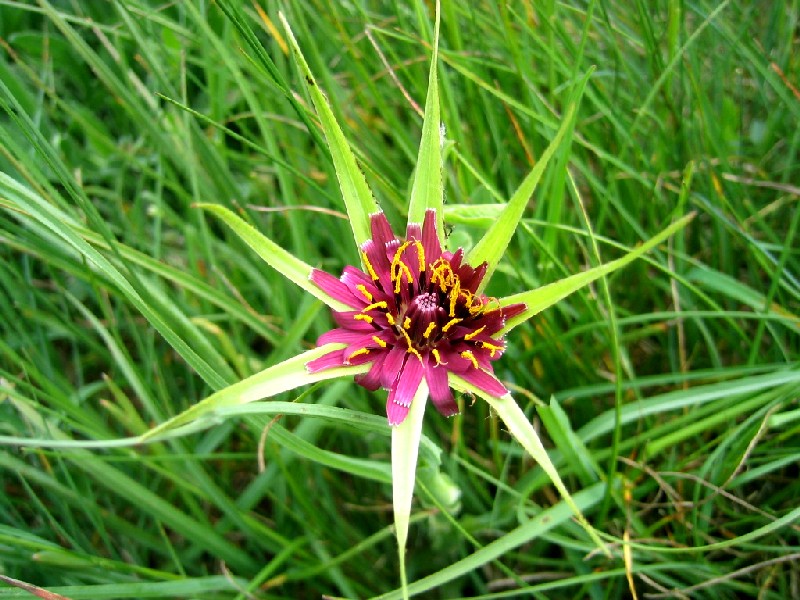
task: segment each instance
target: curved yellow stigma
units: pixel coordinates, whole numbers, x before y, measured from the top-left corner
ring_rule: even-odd
[[[430,322],[422,336],[426,339],[429,339],[436,327],[436,323],[434,322]]]
[[[450,328],[458,323],[462,321],[462,319],[457,318],[453,318],[446,324],[442,327],[442,332],[447,333]]]
[[[347,361],[349,362],[350,361],[354,358],[360,355],[364,355],[369,353],[371,351],[367,348],[361,348],[353,352],[347,357]]]
[[[464,337],[465,340],[471,340],[473,339],[481,333],[485,328],[485,326],[482,326],[482,327],[467,334]]]
[[[431,284],[438,285],[441,292],[446,292],[449,287],[453,286],[456,279],[456,277],[448,261],[442,258],[438,258],[435,262],[431,264],[432,273],[431,274]]]
[[[405,275],[408,283],[413,283],[414,279],[408,266],[402,259],[402,255],[409,247],[414,246],[417,251],[417,255],[419,263],[419,271],[423,273],[425,269],[424,252],[420,242],[412,240],[405,242],[399,246],[395,254],[391,263],[390,270],[391,279],[395,284],[394,293],[399,293],[403,275]]]
[[[372,316],[365,314],[360,313],[353,316],[354,321],[355,320],[359,320],[364,321],[369,324],[372,324],[374,320]]]
[[[490,343],[490,342],[483,341],[479,343],[482,348],[487,348],[489,351],[492,358],[496,355],[497,352],[501,352],[504,350],[504,346]]]
[[[369,292],[364,284],[358,284],[356,287],[357,289],[364,297],[368,302],[372,302],[373,300],[373,295]]]
[[[450,304],[449,311],[449,317],[455,317],[455,310],[459,296],[461,292],[460,285],[460,280],[456,278],[452,289],[449,293]]]
[[[474,355],[471,351],[467,350],[460,353],[460,356],[465,359],[469,360],[475,368],[479,368],[479,365],[477,360]]]
[[[379,278],[368,258],[366,252],[362,251],[361,254],[362,258],[362,262],[363,262],[369,274],[373,281],[377,281]]]
[[[376,335],[372,336],[372,340],[379,346],[382,348],[386,348],[387,346],[387,342],[383,340],[383,339]]]
[[[389,308],[386,301],[380,301],[371,304],[362,309],[362,312],[366,312],[380,308],[385,310]]]
[[[439,352],[438,349],[433,349],[432,348],[431,353],[434,357],[436,361],[436,362],[437,367],[438,365],[442,364],[441,357]]]

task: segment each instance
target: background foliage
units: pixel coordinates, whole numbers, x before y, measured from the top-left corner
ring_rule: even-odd
[[[115,447],[107,441],[137,435],[225,385],[306,349],[331,324],[326,310],[268,269],[237,237],[192,205],[205,201],[229,206],[289,251],[332,273],[357,260],[330,160],[277,23],[278,2],[0,1],[0,467],[0,573],[78,598],[265,598],[368,597],[395,589],[397,578],[388,478],[388,429],[381,418],[383,399],[344,381],[280,399],[310,405],[278,419],[267,408],[225,419],[209,431],[145,447]],[[515,188],[553,137],[572,85],[592,68],[572,140],[552,161],[489,293],[502,297],[598,264],[587,224],[598,236],[600,259],[608,261],[693,209],[697,218],[659,251],[572,297],[515,331],[496,371],[514,390],[553,447],[553,459],[598,529],[634,542],[627,560],[588,556],[592,544],[559,506],[547,516],[561,525],[544,532],[529,519],[559,499],[540,470],[526,459],[482,403],[463,397],[464,413],[449,421],[430,411],[425,433],[442,448],[441,467],[462,494],[445,505],[423,468],[408,558],[409,577],[425,597],[628,597],[633,584],[639,597],[800,597],[797,461],[800,456],[800,327],[798,227],[800,116],[797,2],[544,2],[443,2],[440,83],[447,138],[446,205],[452,243],[469,246]],[[312,1],[280,4],[359,157],[379,201],[397,228],[402,223],[419,139],[430,49],[432,6],[422,3]],[[333,419],[328,407],[344,407],[349,420]],[[21,590],[2,588],[0,597],[31,597]],[[57,440],[42,448],[18,438]],[[610,480],[608,495],[595,483]]]

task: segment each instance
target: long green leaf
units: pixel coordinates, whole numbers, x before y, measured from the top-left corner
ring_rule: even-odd
[[[334,368],[315,373],[309,373],[305,366],[308,362],[321,356],[342,345],[330,344],[302,353],[215,393],[141,436],[141,441],[149,441],[160,437],[178,427],[185,425],[222,407],[248,403],[270,397],[301,386],[339,377],[364,373],[370,368],[370,364]]]
[[[296,257],[268,238],[228,209],[220,205],[204,204],[198,204],[199,207],[215,215],[224,222],[268,264],[288,279],[335,310],[351,310],[348,306],[329,296],[308,279],[314,268]]]
[[[561,125],[552,141],[534,167],[509,200],[503,211],[477,244],[469,252],[465,260],[473,266],[484,262],[488,262],[488,269],[478,291],[485,289],[497,265],[504,254],[524,212],[550,160],[561,145],[566,136],[572,131],[580,95],[586,83],[586,77],[580,84],[574,100],[565,112]]]
[[[684,226],[694,218],[695,213],[690,213],[675,222],[658,234],[624,256],[608,263],[574,275],[536,289],[509,296],[500,300],[501,306],[506,306],[516,303],[524,303],[527,307],[525,311],[513,318],[509,319],[500,334],[505,333],[571,294],[579,289],[601,277],[627,265],[659,244]]]
[[[435,209],[437,217],[437,228],[440,238],[440,242],[444,245],[444,234],[442,210],[443,200],[442,157],[442,134],[440,130],[440,113],[438,83],[438,53],[440,22],[440,3],[436,1],[436,10],[433,49],[430,66],[428,87],[422,133],[415,173],[408,208],[408,223],[422,223],[426,209]]]
[[[451,386],[460,391],[473,393],[485,399],[502,420],[510,432],[542,468],[546,472],[564,500],[574,512],[578,520],[594,542],[609,557],[611,553],[599,537],[596,530],[589,524],[578,507],[564,484],[531,423],[510,394],[498,398],[490,395],[451,372],[450,379]]]
[[[291,48],[305,80],[320,121],[331,154],[356,244],[360,245],[370,237],[369,215],[380,210],[342,130],[338,123],[328,102],[318,85],[284,15],[278,14],[286,31]]]
[[[400,566],[401,584],[404,591],[407,586],[405,567],[405,554],[415,479],[418,454],[422,431],[422,427],[428,395],[428,386],[423,379],[412,401],[409,413],[404,421],[392,430],[391,454],[392,460],[393,508]]]

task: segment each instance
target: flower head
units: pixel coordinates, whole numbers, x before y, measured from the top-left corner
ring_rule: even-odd
[[[437,230],[435,210],[427,210],[422,225],[409,223],[405,239],[396,237],[382,211],[371,216],[371,238],[360,246],[364,270],[346,266],[340,279],[316,269],[311,272],[311,280],[324,291],[354,310],[332,313],[339,327],[323,334],[317,344],[337,343],[346,345],[306,364],[311,373],[334,367],[372,363],[369,371],[355,378],[358,383],[372,391],[382,387],[388,390],[387,413],[390,424],[399,425],[408,414],[411,401],[424,377],[432,400],[441,415],[451,416],[459,412],[448,383],[448,372],[454,373],[492,396],[500,397],[507,393],[505,386],[494,376],[491,363],[502,355],[506,345],[499,335],[507,319],[525,311],[524,303],[501,307],[498,300],[476,292],[488,268],[485,262],[475,267],[463,263],[464,252],[460,248],[454,253],[442,249]]]

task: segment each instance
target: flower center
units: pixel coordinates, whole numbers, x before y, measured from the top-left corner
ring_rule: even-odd
[[[438,298],[436,294],[428,292],[429,293],[424,293],[414,298],[412,302],[412,307],[422,313],[426,314],[435,312],[438,307]]]

